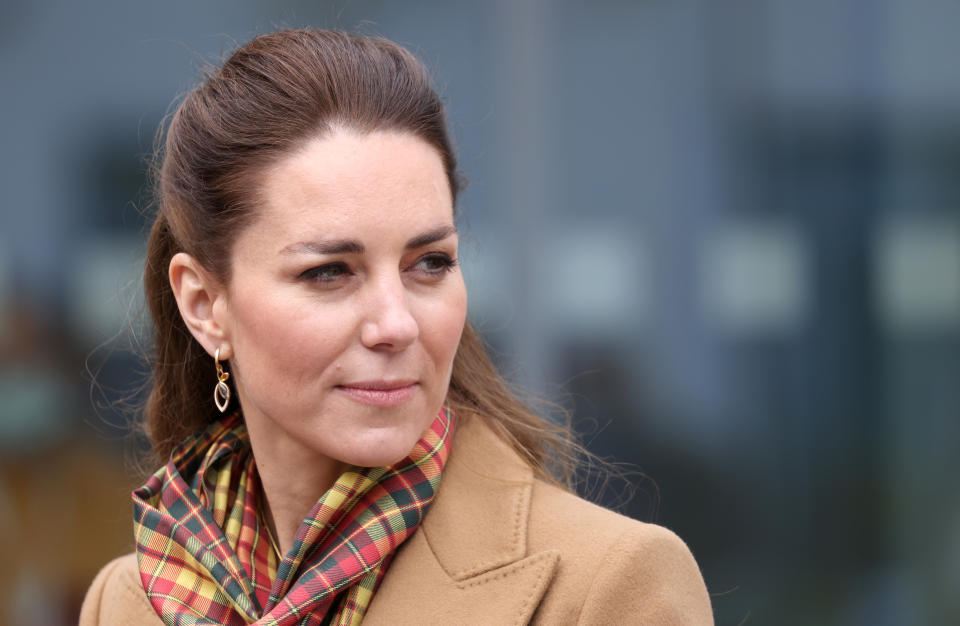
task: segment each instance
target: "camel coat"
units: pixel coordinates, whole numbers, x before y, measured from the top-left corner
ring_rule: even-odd
[[[402,545],[368,610],[364,625],[397,624],[612,624],[713,625],[710,601],[701,575],[689,550],[677,536],[662,527],[638,522],[599,507],[535,479],[529,467],[478,418],[460,419],[438,495],[419,530]],[[80,626],[127,624],[162,624],[141,587],[135,554],[128,554],[107,564],[96,577],[83,603]]]

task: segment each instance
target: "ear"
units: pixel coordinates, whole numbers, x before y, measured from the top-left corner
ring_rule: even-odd
[[[173,256],[169,264],[168,276],[181,316],[190,332],[211,357],[220,349],[220,360],[226,360],[232,356],[227,318],[225,314],[226,290],[213,279],[191,255],[181,252]]]

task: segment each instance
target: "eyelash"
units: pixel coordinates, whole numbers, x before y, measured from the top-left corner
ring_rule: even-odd
[[[349,268],[341,262],[327,264],[309,269],[303,272],[300,277],[309,281],[321,283],[332,283],[339,279],[341,276],[350,274]],[[338,270],[338,275],[331,277],[324,274],[332,270]]]
[[[347,264],[342,262],[335,262],[308,269],[301,274],[300,278],[322,284],[329,284],[335,282],[344,276],[352,274]],[[429,275],[437,277],[453,270],[458,264],[458,260],[444,253],[429,253],[416,261],[411,267],[415,267],[426,261],[439,262],[440,266],[434,269],[422,270]],[[337,270],[337,275],[332,277],[323,274],[332,270]]]
[[[432,274],[441,274],[447,272],[451,272],[458,264],[458,259],[450,257],[450,256],[444,253],[433,253],[422,256],[414,265],[415,266],[425,261],[436,261],[440,263],[440,266],[435,269],[426,271]]]

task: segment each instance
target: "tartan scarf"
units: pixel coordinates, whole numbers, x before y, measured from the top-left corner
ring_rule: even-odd
[[[321,497],[299,527],[292,549],[280,560],[259,506],[259,483],[245,425],[237,412],[221,418],[174,450],[169,462],[133,493],[136,548],[142,584],[154,609],[167,625],[210,624],[314,625],[319,624],[359,624],[398,546],[415,531],[433,500],[449,450],[453,424],[453,412],[444,406],[407,458],[392,466],[375,468],[352,467]]]

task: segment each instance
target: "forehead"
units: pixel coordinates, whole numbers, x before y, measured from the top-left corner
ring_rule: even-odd
[[[281,236],[308,233],[318,235],[326,234],[318,231],[361,230],[387,222],[395,228],[408,226],[415,229],[445,221],[452,223],[453,215],[451,192],[440,154],[427,142],[409,133],[385,132],[360,133],[349,130],[336,130],[308,142],[300,149],[267,168],[261,178],[258,229]],[[363,233],[351,232],[352,237]]]

